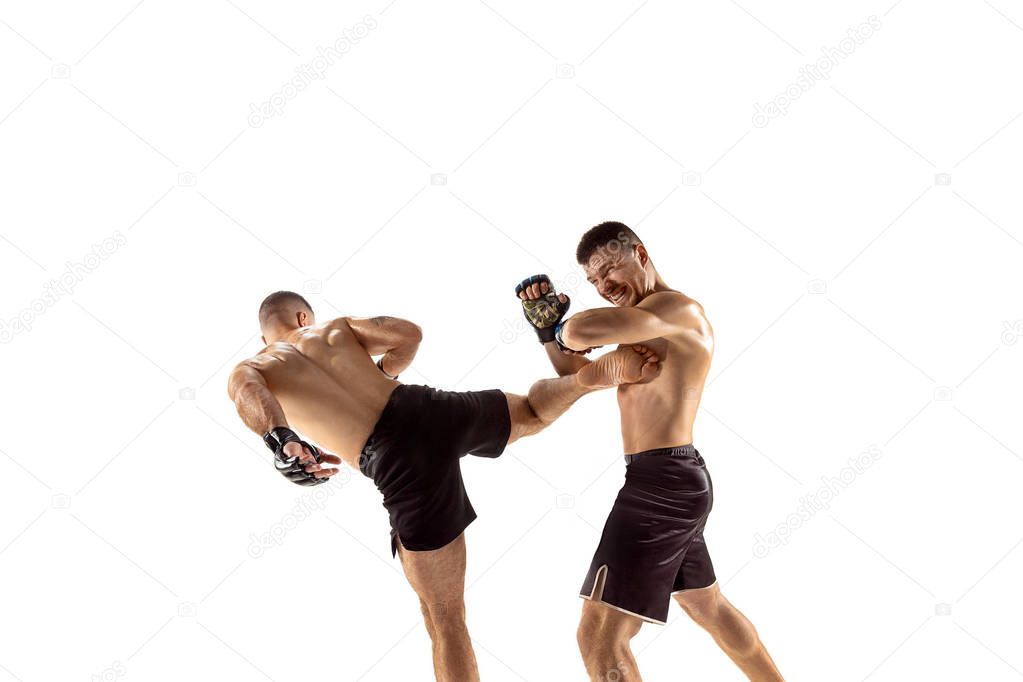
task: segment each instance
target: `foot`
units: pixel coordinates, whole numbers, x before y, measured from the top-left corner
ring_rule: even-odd
[[[579,370],[577,377],[582,385],[591,388],[607,387],[647,381],[655,377],[660,369],[660,360],[654,352],[645,346],[636,345],[629,347],[625,347],[604,355]]]

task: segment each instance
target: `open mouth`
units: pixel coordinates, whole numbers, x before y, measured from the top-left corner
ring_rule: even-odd
[[[625,300],[627,291],[625,287],[621,287],[621,288],[609,294],[607,297],[614,305],[618,305],[622,304]]]

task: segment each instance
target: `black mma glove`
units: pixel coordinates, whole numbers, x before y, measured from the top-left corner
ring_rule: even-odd
[[[547,283],[550,291],[538,299],[520,299],[524,315],[530,325],[534,328],[541,343],[555,341],[561,349],[565,348],[556,337],[556,331],[569,309],[570,301],[561,302],[547,275],[540,274],[532,276],[524,280],[516,286],[515,292],[517,296],[526,288],[533,284]]]
[[[326,482],[328,478],[317,478],[313,473],[309,473],[304,470],[304,466],[298,457],[288,457],[284,451],[284,446],[291,442],[297,442],[314,457],[318,464],[321,460],[321,453],[317,448],[305,442],[293,431],[286,427],[275,427],[263,436],[264,443],[275,455],[275,468],[286,478],[297,485],[306,486],[318,485]]]

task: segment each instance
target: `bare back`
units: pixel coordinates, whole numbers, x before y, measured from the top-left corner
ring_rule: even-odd
[[[343,318],[323,324],[297,329],[284,340],[271,344],[245,364],[259,371],[282,408],[290,424],[320,446],[339,455],[353,468],[358,468],[359,454],[384,408],[391,393],[400,384],[384,377]]]
[[[653,449],[693,443],[693,427],[713,353],[713,330],[701,310],[699,328],[642,342],[662,359],[661,373],[649,382],[621,385],[618,390],[624,453],[631,454]],[[679,305],[694,304],[693,300],[678,293]]]

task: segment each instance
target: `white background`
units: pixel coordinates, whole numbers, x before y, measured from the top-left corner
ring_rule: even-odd
[[[4,328],[0,500],[0,680],[426,680],[433,674],[417,601],[388,553],[387,520],[372,482],[355,473],[319,510],[292,524],[303,490],[283,484],[260,441],[242,426],[224,392],[230,366],[258,349],[255,308],[266,293],[283,287],[306,292],[320,316],[393,314],[419,322],[426,336],[408,380],[450,389],[525,389],[550,371],[531,333],[522,330],[512,287],[522,277],[543,271],[568,284],[578,310],[601,303],[575,270],[574,248],[581,231],[602,220],[621,219],[640,232],[665,280],[705,304],[719,342],[695,441],[714,475],[717,499],[706,534],[724,591],[755,623],[788,680],[1014,680],[1023,675],[1020,616],[1023,526],[1020,406],[1023,222],[1021,203],[1023,9],[1009,1],[819,3],[697,2],[313,2],[131,0],[101,3],[0,4],[0,279]],[[579,588],[623,473],[614,395],[590,395],[546,433],[513,446],[499,461],[468,459],[463,470],[480,519],[469,528],[468,616],[484,680],[584,680],[575,642]],[[674,605],[668,627],[645,626],[633,644],[646,680],[739,680],[742,676]],[[368,14],[376,27],[276,115],[252,128],[250,112]],[[881,26],[765,127],[753,126],[752,115],[873,14]],[[881,456],[808,519],[789,516],[872,445]],[[119,230],[123,243],[47,304],[43,288]],[[791,522],[787,543],[756,556],[756,540]],[[282,543],[252,556],[252,537],[286,527]],[[32,329],[12,331],[20,314]]]

